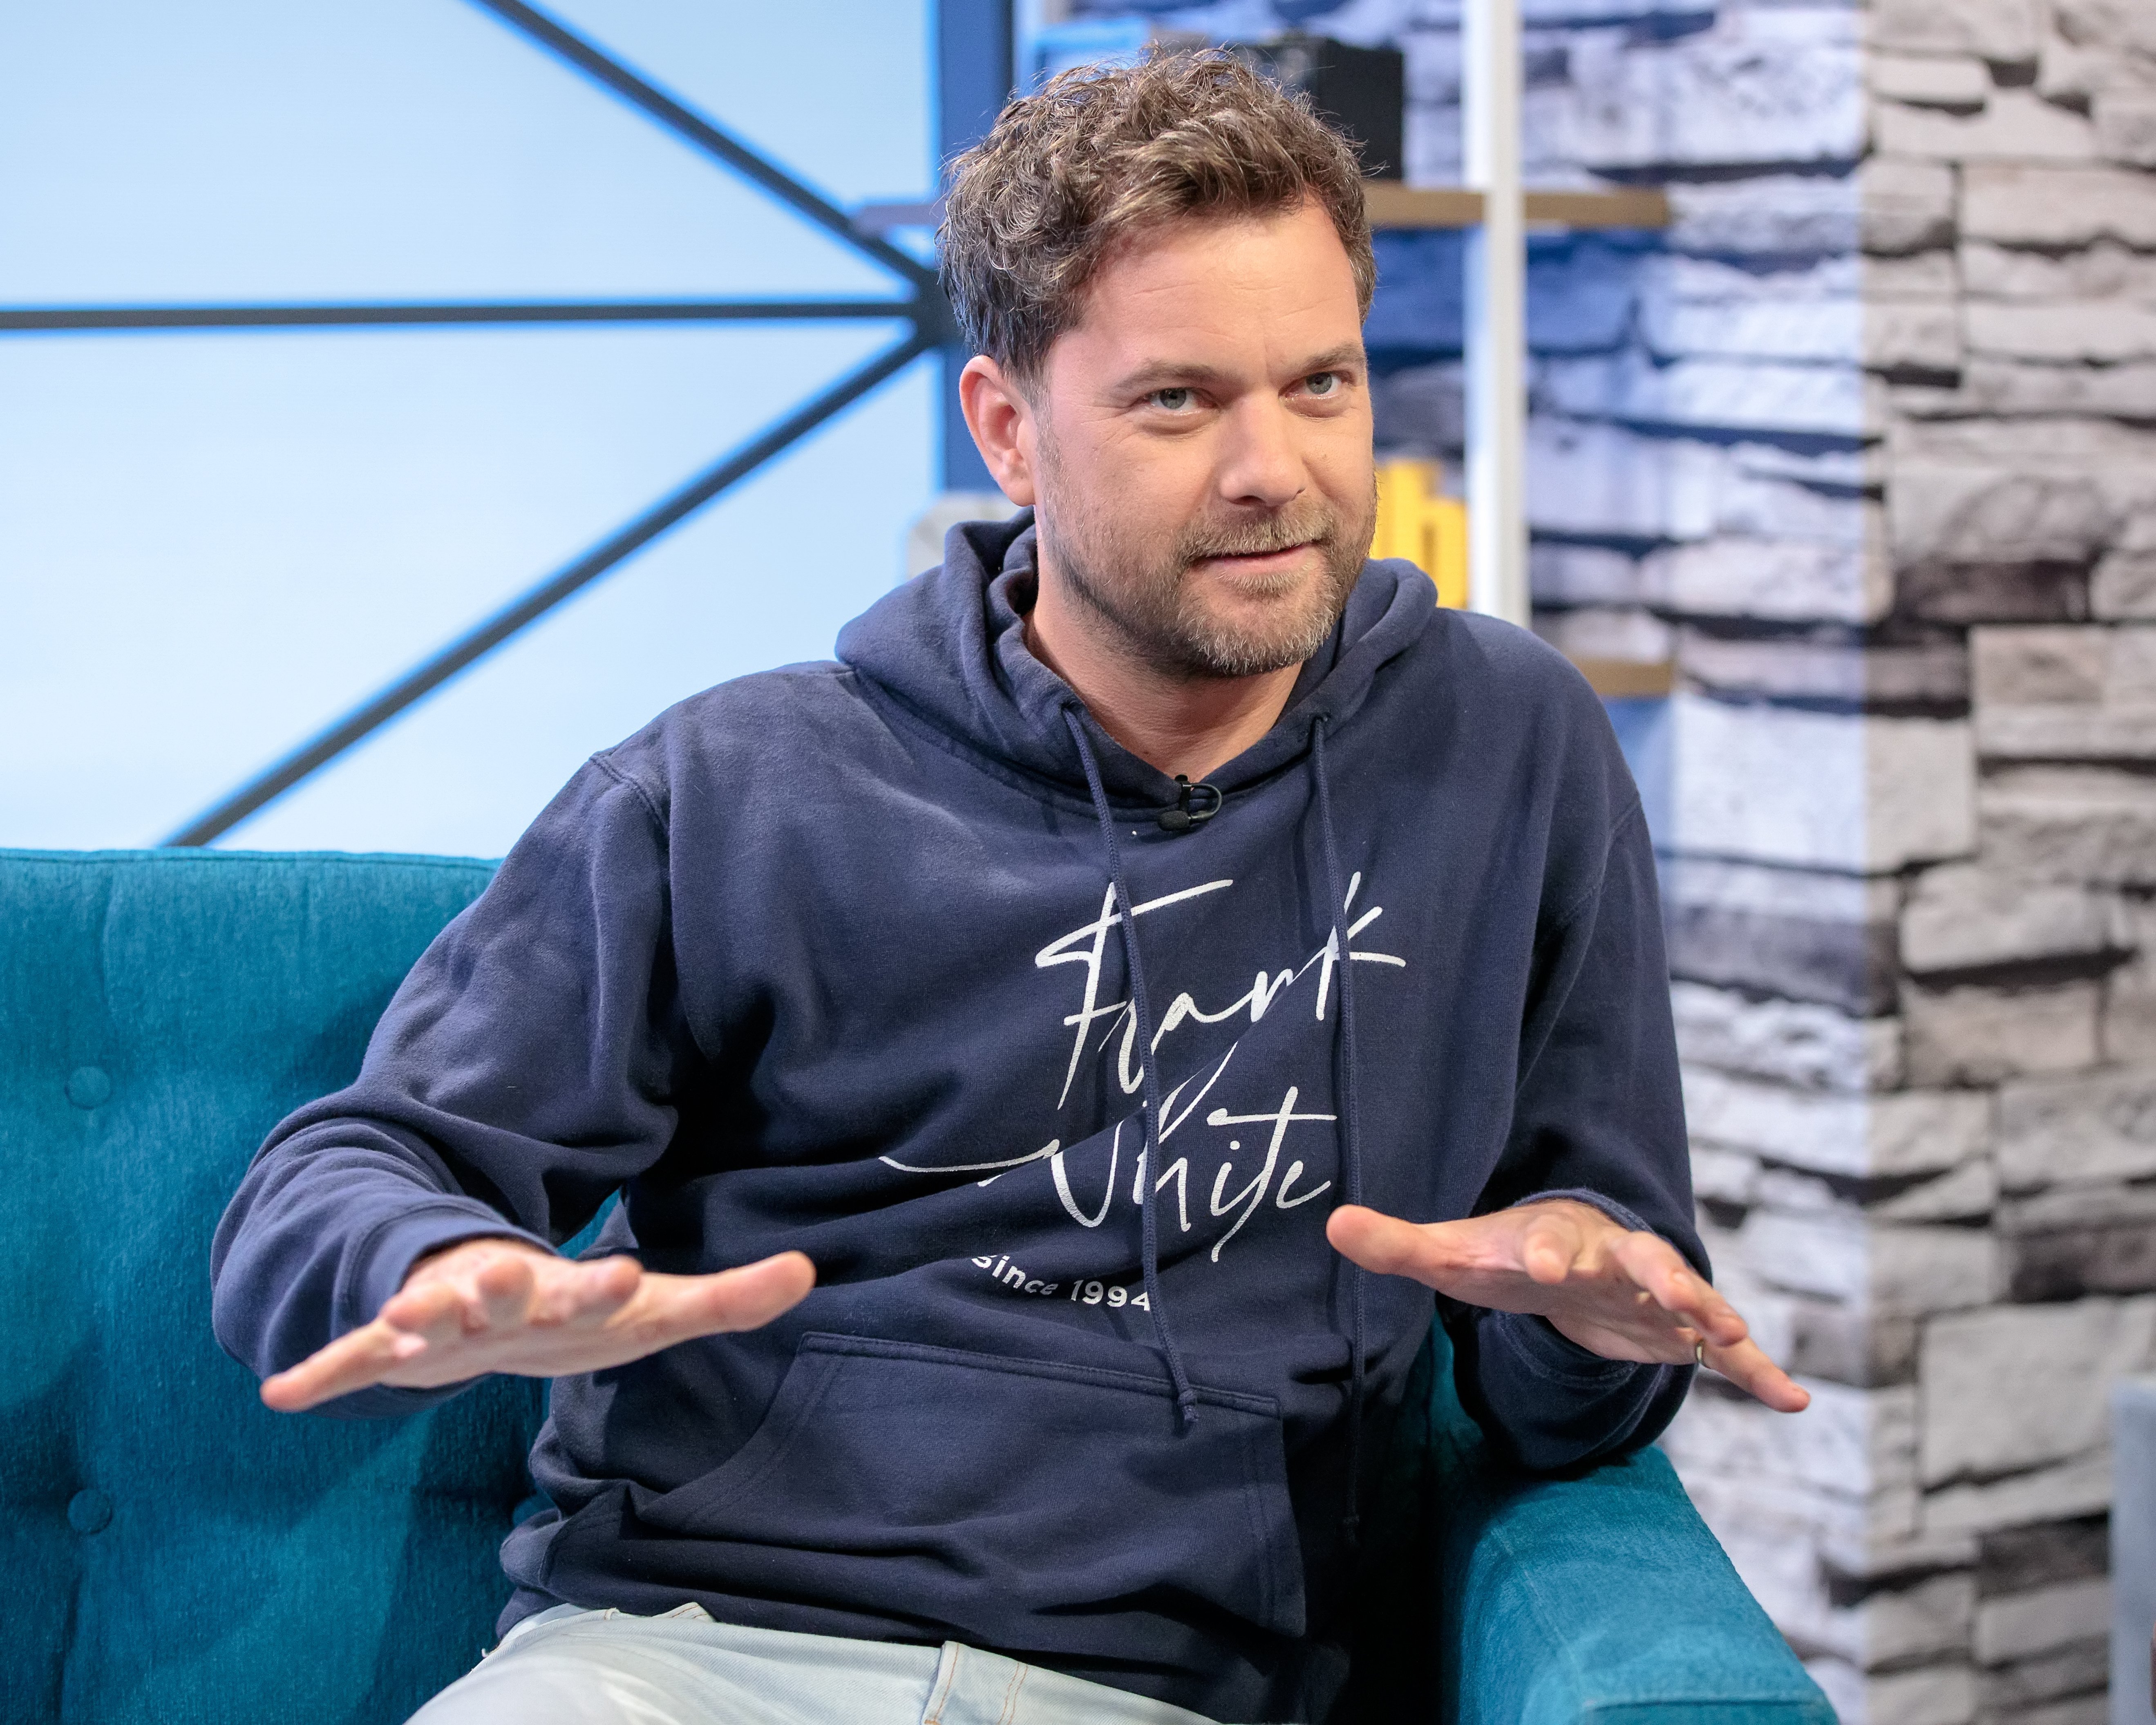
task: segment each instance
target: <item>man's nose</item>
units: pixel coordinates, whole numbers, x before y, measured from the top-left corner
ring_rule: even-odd
[[[1306,472],[1293,434],[1292,416],[1277,399],[1245,398],[1229,414],[1218,482],[1223,502],[1276,511],[1293,501],[1306,486]]]

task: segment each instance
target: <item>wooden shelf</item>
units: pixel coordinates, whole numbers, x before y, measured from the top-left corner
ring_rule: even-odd
[[[1641,661],[1568,655],[1599,695],[1605,698],[1666,698],[1674,688],[1674,664],[1671,661]]]
[[[1659,228],[1669,226],[1671,213],[1667,196],[1660,189],[1649,187],[1601,192],[1554,190],[1529,191],[1524,194],[1525,218],[1529,225],[1553,225],[1579,228]],[[1450,229],[1478,226],[1482,218],[1482,193],[1464,187],[1416,187],[1391,181],[1365,181],[1366,204],[1373,228],[1388,229]]]

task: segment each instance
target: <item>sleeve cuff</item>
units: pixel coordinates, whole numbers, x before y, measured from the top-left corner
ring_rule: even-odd
[[[1635,1363],[1606,1358],[1570,1340],[1543,1317],[1532,1314],[1491,1312],[1483,1321],[1535,1378],[1582,1389],[1607,1390],[1642,1369],[1652,1369]]]
[[[1641,1369],[1632,1363],[1609,1360],[1576,1343],[1539,1316],[1503,1312],[1498,1331],[1529,1367],[1543,1376],[1572,1382],[1583,1388],[1608,1386],[1620,1375]],[[1618,1202],[1589,1189],[1562,1189],[1535,1193],[1508,1207],[1516,1209],[1537,1203],[1567,1199],[1587,1204],[1630,1231],[1656,1233],[1641,1217]],[[1694,1367],[1668,1368],[1691,1374]]]
[[[475,1199],[445,1198],[395,1215],[358,1245],[357,1272],[346,1287],[334,1332],[340,1335],[371,1322],[403,1285],[418,1260],[434,1251],[475,1239],[499,1238],[516,1240],[552,1255],[555,1250],[547,1241],[505,1220],[498,1213]]]
[[[1570,1200],[1585,1204],[1629,1230],[1651,1233],[1656,1232],[1640,1216],[1614,1199],[1587,1189],[1563,1189],[1539,1192],[1518,1200],[1507,1208],[1516,1209],[1538,1203],[1562,1200]]]
[[[477,1238],[514,1239],[552,1254],[555,1249],[543,1240],[508,1223],[490,1208],[475,1199],[444,1197],[416,1211],[402,1212],[359,1242],[357,1271],[339,1292],[336,1335],[370,1322],[402,1285],[418,1260],[435,1250]],[[450,1399],[469,1386],[467,1382],[423,1389],[376,1385],[327,1402],[311,1411],[318,1414],[340,1420],[375,1419],[414,1413]]]

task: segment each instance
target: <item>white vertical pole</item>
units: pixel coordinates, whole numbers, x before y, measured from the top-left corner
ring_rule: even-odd
[[[1473,608],[1525,626],[1529,619],[1525,495],[1525,236],[1521,177],[1522,66],[1517,0],[1466,0],[1463,8],[1463,116],[1466,184],[1483,194],[1483,221],[1469,234],[1466,257],[1466,485],[1468,510],[1470,603]]]

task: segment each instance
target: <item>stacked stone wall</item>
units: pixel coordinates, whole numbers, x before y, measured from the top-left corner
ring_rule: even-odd
[[[1699,1186],[1724,1275],[1821,1394],[1816,1414],[1787,1423],[1724,1396],[1702,1396],[1668,1441],[1697,1500],[1848,1718],[2092,1723],[2107,1717],[2106,1394],[2113,1377],[2150,1368],[2156,1328],[2156,1044],[2138,1031],[2156,885],[2156,693],[2139,673],[2156,608],[2124,596],[2143,578],[2156,452],[2152,150],[2123,116],[2147,111],[2156,12],[1979,3],[1891,3],[1853,14],[1866,128],[1853,172],[1857,246],[1811,267],[1860,311],[1854,351],[1807,356],[1859,394],[1862,579],[1853,614],[1824,608],[1784,634],[1671,610],[1666,595],[1642,594],[1676,629],[1681,682],[1678,783],[1693,787],[1672,839],[1672,922]],[[1835,860],[1831,821],[1761,834],[1772,777],[1732,781],[1734,734],[1779,731],[1787,771],[1853,780],[1865,803]],[[1758,927],[1718,916],[1735,857],[1771,866],[1779,893],[1842,902],[1784,963]],[[1838,1070],[1786,1070],[1792,1045],[1775,1028],[1798,1002],[1837,1014]],[[1789,1117],[1849,1098],[1839,1125]]]
[[[1537,238],[1530,265],[1530,506],[1537,628],[1578,655],[1674,660],[1671,800],[1658,835],[1701,1218],[1722,1281],[1817,1398],[1803,1417],[1776,1417],[1707,1381],[1665,1441],[1697,1502],[1845,1717],[1902,1725],[2093,1725],[2106,1717],[2109,1380],[2156,1366],[2156,5],[2139,0],[1524,0],[1530,183],[1664,185],[1675,214],[1665,234]],[[1381,243],[1386,285],[1372,324],[1382,444],[1457,456],[1460,427],[1457,244],[1416,235]],[[1287,9],[1235,0],[1163,16],[1227,39],[1290,23],[1404,49],[1410,71],[1409,178],[1458,179],[1460,45],[1455,0],[1362,0]]]

